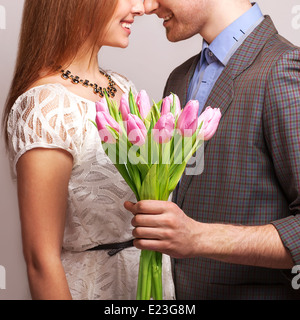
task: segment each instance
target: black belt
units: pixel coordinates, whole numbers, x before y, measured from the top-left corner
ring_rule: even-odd
[[[99,245],[86,251],[96,251],[109,250],[108,254],[109,256],[113,256],[117,254],[119,252],[127,248],[133,247],[134,246],[133,243],[134,240],[130,240],[130,241],[119,243],[115,243]]]

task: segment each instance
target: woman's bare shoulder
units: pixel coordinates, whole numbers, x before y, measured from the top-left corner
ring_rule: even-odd
[[[32,84],[29,88],[30,89],[32,88],[41,86],[49,84],[63,84],[65,85],[64,81],[61,77],[60,75],[56,74],[54,75],[52,75],[40,78]]]

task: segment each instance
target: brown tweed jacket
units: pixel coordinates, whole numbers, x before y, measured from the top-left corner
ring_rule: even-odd
[[[206,105],[222,109],[222,118],[217,133],[205,146],[205,160],[204,171],[201,175],[184,176],[176,197],[177,203],[186,214],[199,221],[210,223],[227,223],[247,225],[261,225],[271,223],[276,227],[285,246],[289,249],[296,265],[300,265],[300,87],[300,49],[294,46],[278,34],[270,18],[266,17],[245,41],[231,59],[212,90]],[[229,264],[202,258],[174,260],[174,275],[177,298],[186,300],[215,299],[300,299],[300,290],[294,290],[291,285],[291,270],[280,270]],[[172,71],[165,88],[164,97],[171,92],[177,93],[182,103],[186,102],[188,86],[199,58],[199,54]]]

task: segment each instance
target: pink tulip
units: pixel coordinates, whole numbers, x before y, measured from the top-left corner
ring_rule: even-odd
[[[147,117],[151,109],[151,106],[149,97],[145,90],[141,90],[136,97],[136,102],[141,116],[144,120]]]
[[[173,114],[169,112],[169,113],[166,114],[161,116],[159,120],[157,122],[153,129],[153,137],[156,142],[161,144],[169,142],[173,135],[175,123],[175,119]]]
[[[129,113],[130,113],[130,111],[128,99],[128,94],[124,93],[121,98],[120,103],[119,109],[122,115],[123,120],[126,121]]]
[[[96,115],[96,121],[100,137],[102,142],[108,143],[112,144],[117,142],[116,141],[112,134],[107,127],[108,126],[114,129],[120,133],[121,132],[119,124],[113,119],[109,113],[103,112],[97,112]]]
[[[174,98],[173,94],[171,94],[171,95],[163,99],[163,101],[161,111],[161,115],[164,115],[170,112],[171,112],[171,105],[173,104]],[[180,101],[177,95],[175,95],[175,110],[174,115],[175,117],[180,115],[181,111],[181,106]]]
[[[206,140],[210,140],[214,135],[219,125],[220,120],[222,116],[220,110],[221,109],[214,109],[210,107],[207,107],[203,113],[200,116],[198,121],[199,125],[203,122],[199,135],[202,138],[206,141]]]
[[[198,120],[199,102],[196,100],[190,100],[183,110],[177,121],[177,130],[178,128],[180,134],[187,137],[191,137],[195,132],[198,126]]]
[[[147,136],[147,130],[142,120],[137,116],[132,114],[128,114],[127,121],[127,131],[128,139],[131,143],[135,145],[140,146],[144,144]]]
[[[96,111],[99,112],[105,112],[109,113],[109,111],[106,99],[105,98],[101,98],[100,100],[96,102]]]

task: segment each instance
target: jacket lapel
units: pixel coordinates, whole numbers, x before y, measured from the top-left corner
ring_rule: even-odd
[[[215,85],[207,101],[206,106],[210,106],[214,108],[220,108],[221,113],[223,117],[226,111],[229,107],[233,99],[233,92],[234,94],[232,76],[231,72],[231,68],[225,68]],[[194,176],[195,175],[188,175],[184,174],[181,181],[178,191],[177,200],[177,204],[181,207],[184,199],[184,196]],[[209,142],[210,141],[206,141],[204,145],[204,149],[200,149],[205,151]]]
[[[179,97],[181,104],[182,109],[186,104],[187,100],[189,84],[192,78],[201,55],[201,53],[191,58],[192,61],[186,73],[183,71],[179,76],[177,81],[172,81],[172,92],[177,94],[176,95]],[[172,200],[173,202],[178,203],[179,189],[180,184],[179,184],[174,191]],[[164,92],[164,96],[166,96],[171,93],[169,92],[168,91],[168,83],[167,85]],[[179,198],[182,198],[182,194],[181,192],[181,197]]]
[[[184,107],[187,102],[187,99],[189,84],[195,71],[198,62],[200,58],[201,53],[191,58],[187,63],[187,67],[181,67],[179,72],[175,79],[172,79],[172,82],[167,84],[163,95],[164,97],[170,94],[171,92],[176,94],[179,98],[181,102],[182,107]],[[170,93],[170,89],[171,87],[171,91]]]
[[[268,15],[263,22],[253,31],[230,60],[217,81],[207,101],[204,109],[209,106],[220,109],[222,116],[221,122],[232,102],[234,97],[234,80],[243,72],[250,67],[265,44],[267,39],[277,33],[277,31]],[[184,174],[177,192],[177,203],[180,208],[183,203],[185,194],[187,191],[191,183],[194,176],[190,175],[188,176]],[[204,147],[204,152],[206,149],[210,142],[206,140]],[[193,74],[186,78],[190,81]],[[189,83],[184,87],[188,89]],[[185,93],[187,96],[187,89],[185,89]],[[185,96],[185,102],[187,97]]]

